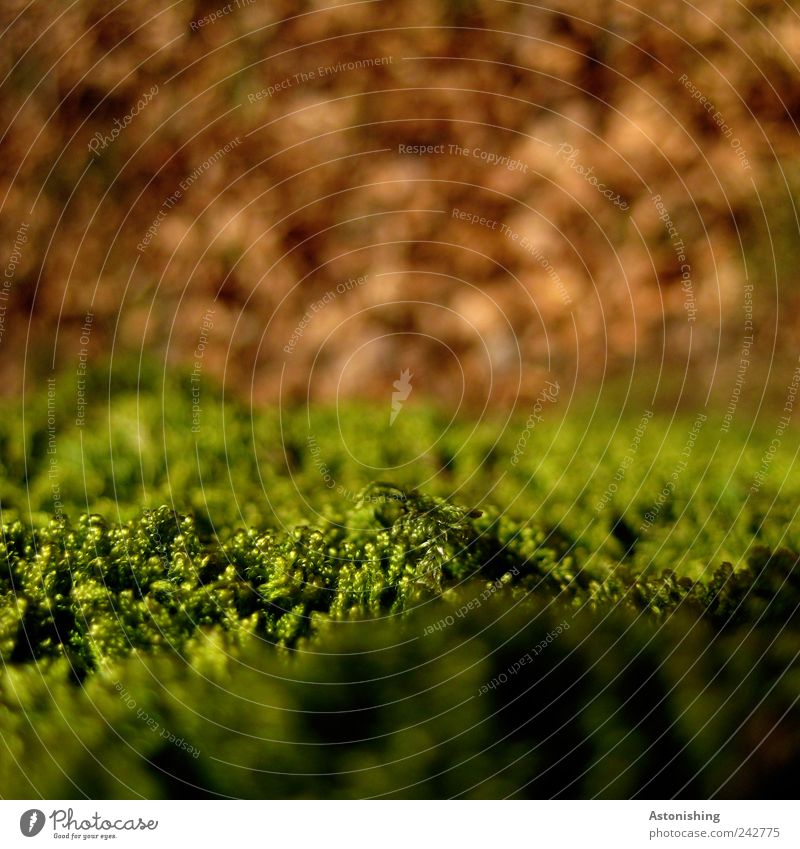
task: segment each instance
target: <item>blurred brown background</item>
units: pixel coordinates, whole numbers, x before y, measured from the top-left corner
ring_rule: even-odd
[[[0,11],[3,123],[0,177],[4,279],[0,299],[2,389],[9,394],[54,366],[70,370],[140,351],[191,372],[202,342],[202,372],[257,400],[378,394],[384,398],[402,369],[409,368],[424,391],[446,399],[504,403],[540,391],[539,375],[558,374],[565,382],[664,367],[702,385],[724,377],[726,397],[752,319],[753,355],[767,371],[774,352],[792,352],[798,322],[796,275],[800,24],[797,3],[705,0],[699,4],[560,0],[544,7],[512,2],[320,2],[52,3],[5,0]],[[416,145],[433,146],[430,153],[407,152]]]

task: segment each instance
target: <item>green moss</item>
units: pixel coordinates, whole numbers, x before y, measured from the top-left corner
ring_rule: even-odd
[[[198,630],[212,628],[255,635],[286,648],[312,633],[320,617],[336,620],[402,614],[456,589],[474,585],[474,594],[491,591],[518,603],[554,599],[575,609],[587,606],[600,615],[621,606],[661,620],[682,608],[704,616],[717,627],[769,622],[788,624],[800,604],[800,579],[797,554],[756,549],[747,565],[736,570],[725,563],[698,582],[667,569],[660,576],[638,575],[621,563],[613,572],[594,571],[549,545],[547,536],[499,517],[456,506],[440,499],[382,483],[366,488],[351,509],[323,523],[280,531],[238,531],[223,542],[201,542],[193,519],[161,506],[123,524],[110,526],[97,516],[84,514],[73,527],[66,519],[53,520],[44,528],[26,531],[17,523],[2,529],[4,570],[0,577],[0,634],[4,662],[68,656],[79,675],[136,650],[182,652]]]
[[[0,785],[5,796],[119,796],[386,797],[628,797],[770,797],[789,786],[800,751],[794,728],[797,672],[785,673],[796,652],[796,632],[776,634],[761,628],[719,634],[709,624],[679,612],[661,625],[620,608],[599,618],[588,608],[576,614],[557,604],[534,603],[514,610],[496,595],[462,617],[454,614],[474,600],[472,588],[398,620],[324,622],[318,639],[286,659],[254,637],[236,641],[206,632],[188,643],[186,655],[145,655],[106,664],[77,688],[64,660],[9,668],[0,681],[0,707],[5,745],[18,759],[0,758]],[[760,723],[767,719],[783,754],[775,761],[761,745]],[[453,624],[435,627],[449,616]]]
[[[675,468],[687,435],[653,418],[632,462],[626,461],[638,415],[619,426],[577,419],[538,426],[516,466],[517,428],[444,421],[433,408],[407,409],[389,431],[384,410],[364,408],[249,413],[208,393],[201,432],[192,435],[179,402],[162,406],[159,392],[120,393],[111,408],[94,408],[85,431],[59,423],[54,456],[31,403],[25,432],[19,410],[0,419],[0,444],[7,447],[0,476],[0,717],[6,756],[0,757],[0,793],[5,796],[146,795],[320,796],[677,795],[767,795],[778,791],[800,759],[788,727],[795,719],[797,617],[800,595],[794,509],[800,483],[766,477],[755,493],[749,488],[771,431],[727,435],[726,456],[744,456],[733,477],[709,422],[692,447],[691,463],[649,526],[643,522]],[[772,728],[785,757],[772,764],[759,743]],[[377,468],[391,469],[392,483],[372,481]],[[58,396],[57,420],[68,420],[68,404]],[[53,517],[53,479],[64,512]]]

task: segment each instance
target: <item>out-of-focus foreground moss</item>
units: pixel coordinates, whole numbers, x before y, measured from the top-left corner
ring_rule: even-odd
[[[678,614],[661,625],[623,610],[570,614],[555,605],[527,604],[515,610],[495,600],[459,619],[454,613],[474,598],[472,591],[402,621],[328,625],[323,639],[289,660],[252,641],[242,646],[199,634],[185,656],[138,653],[89,677],[82,688],[72,683],[66,662],[8,668],[2,678],[3,753],[0,781],[4,796],[89,797],[143,796],[330,797],[394,796],[403,797],[595,796],[772,797],[791,793],[798,759],[796,629],[746,628],[721,634],[689,615]],[[524,655],[534,658],[513,673]],[[450,615],[454,624],[436,629]]]

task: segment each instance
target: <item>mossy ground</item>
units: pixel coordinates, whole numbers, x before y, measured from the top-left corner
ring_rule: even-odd
[[[798,763],[796,720],[798,605],[797,477],[778,460],[761,475],[771,426],[723,430],[714,418],[583,414],[543,420],[525,434],[525,420],[451,421],[433,407],[409,405],[390,427],[387,410],[368,407],[255,412],[207,393],[200,429],[194,433],[180,382],[165,392],[118,386],[111,406],[96,405],[82,429],[70,421],[69,394],[35,398],[0,422],[2,534],[0,542],[0,710],[3,716],[0,792],[5,796],[230,796],[769,795]]]

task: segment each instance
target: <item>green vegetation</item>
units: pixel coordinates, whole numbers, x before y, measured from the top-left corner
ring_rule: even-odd
[[[525,436],[525,421],[450,422],[433,408],[408,405],[390,429],[387,410],[368,408],[249,412],[207,391],[199,431],[192,433],[187,389],[179,383],[145,392],[133,382],[115,387],[112,407],[94,406],[83,430],[70,422],[70,391],[35,398],[0,422],[2,534],[0,541],[0,711],[2,718],[0,792],[4,796],[354,796],[757,795],[783,792],[800,754],[794,734],[800,589],[795,516],[798,485],[779,458],[762,465],[772,434],[770,426],[724,432],[709,416],[673,422],[635,410],[618,421],[588,412],[539,423]]]

